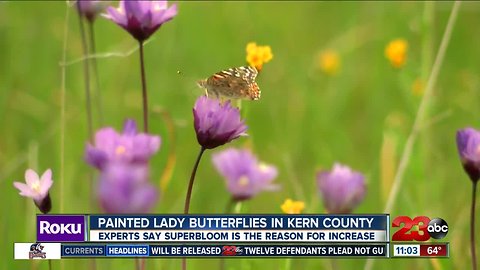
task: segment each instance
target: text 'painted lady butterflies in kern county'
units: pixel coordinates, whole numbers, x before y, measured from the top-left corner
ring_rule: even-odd
[[[218,72],[206,79],[198,81],[197,84],[202,88],[206,89],[207,95],[210,96],[215,96],[216,98],[237,99],[259,100],[261,92],[255,80],[258,72],[254,67],[246,66],[236,68],[232,68]]]

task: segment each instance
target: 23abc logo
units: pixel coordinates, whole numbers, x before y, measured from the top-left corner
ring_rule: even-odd
[[[412,219],[407,216],[399,216],[394,219],[392,223],[392,227],[400,227],[400,229],[394,233],[392,237],[392,241],[427,241],[431,238],[438,239],[443,239],[447,235],[449,228],[447,222],[441,218],[437,218],[431,219],[425,216],[418,216]],[[414,226],[418,226],[418,230],[414,230]]]
[[[242,249],[240,247],[232,246],[223,246],[222,255],[225,256],[235,256],[242,253]]]

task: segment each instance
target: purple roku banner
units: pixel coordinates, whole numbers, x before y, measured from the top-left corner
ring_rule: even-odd
[[[81,215],[37,215],[37,242],[84,242],[86,239],[86,220],[85,216]]]

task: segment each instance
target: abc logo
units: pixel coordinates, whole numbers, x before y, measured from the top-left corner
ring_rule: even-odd
[[[440,218],[433,218],[428,224],[427,230],[430,236],[435,239],[440,239],[444,238],[447,234],[449,230],[449,229],[448,225],[446,221]]]

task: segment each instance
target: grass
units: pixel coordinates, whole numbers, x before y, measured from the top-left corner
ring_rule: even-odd
[[[337,160],[367,174],[368,194],[356,213],[376,213],[384,210],[387,197],[381,179],[382,149],[386,135],[395,142],[389,146],[388,156],[396,169],[422,97],[411,94],[411,86],[418,77],[426,79],[439,46],[453,3],[441,2],[431,6],[412,2],[180,2],[178,16],[161,28],[145,46],[145,59],[150,108],[157,107],[168,112],[174,124],[175,146],[168,125],[161,116],[150,115],[150,131],[162,136],[163,146],[152,162],[152,180],[158,187],[167,162],[169,149],[175,147],[176,161],[172,176],[154,213],[181,213],[188,180],[198,149],[192,124],[192,105],[201,92],[194,82],[222,69],[245,64],[245,45],[251,41],[272,46],[274,57],[257,79],[263,94],[259,102],[242,102],[242,109],[248,109],[247,121],[251,137],[238,140],[231,146],[252,148],[261,159],[278,166],[280,174],[277,180],[283,190],[273,193],[264,193],[242,205],[242,213],[280,213],[280,206],[287,197],[305,200],[308,213],[323,213],[324,209],[316,189],[314,176],[317,169],[330,167]],[[22,179],[28,166],[41,171],[52,167],[55,182],[51,192],[54,213],[87,213],[100,211],[90,207],[88,196],[89,167],[83,162],[83,153],[87,137],[82,62],[65,66],[65,135],[61,133],[60,120],[62,113],[62,59],[64,36],[65,2],[0,2],[0,113],[3,133],[0,137],[0,178],[2,219],[0,231],[4,244],[0,248],[2,269],[49,269],[46,262],[13,261],[12,242],[29,242],[35,239],[34,209],[32,202],[19,196],[11,183]],[[393,217],[399,215],[441,217],[449,223],[450,229],[447,239],[451,244],[451,258],[444,260],[415,260],[393,259],[376,261],[374,269],[394,268],[465,269],[469,267],[468,222],[471,185],[460,166],[454,141],[456,130],[466,126],[479,127],[480,70],[478,45],[480,38],[476,33],[480,8],[480,3],[463,3],[435,86],[425,122],[435,121],[422,129],[413,148],[395,206],[390,212]],[[140,77],[137,52],[123,57],[97,58],[105,124],[119,128],[126,117],[134,117],[140,124],[142,114]],[[229,199],[221,178],[214,170],[210,158],[213,151],[207,151],[198,170],[190,208],[190,213],[220,213]],[[99,18],[95,25],[98,54],[130,51],[137,44],[126,32],[107,20]],[[385,44],[399,36],[409,42],[407,65],[400,70],[392,68],[384,56]],[[322,49],[337,49],[341,58],[341,70],[335,77],[322,74],[316,67],[316,56]],[[236,259],[228,261],[228,269],[284,269],[285,259]],[[82,54],[78,23],[72,8],[68,24],[66,62],[78,59]],[[331,262],[319,259],[293,259],[291,269],[330,269]],[[133,269],[135,260],[97,260],[97,268]],[[162,269],[180,268],[180,260],[146,260],[147,269],[157,266]],[[216,268],[219,260],[189,260],[189,269]],[[338,269],[362,268],[366,261],[362,260],[337,260]],[[65,260],[64,269],[85,269],[90,265],[88,260]],[[64,169],[64,189],[60,193],[61,165]],[[61,137],[65,139],[64,162],[62,166]],[[59,262],[53,262],[53,269],[59,269]],[[426,14],[432,15],[425,23]]]

